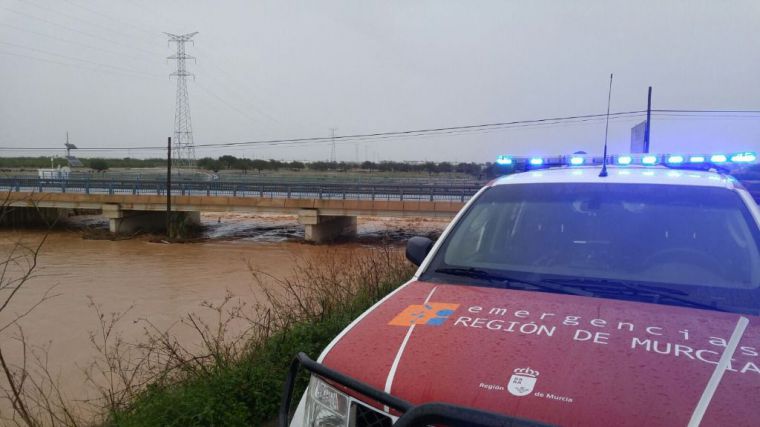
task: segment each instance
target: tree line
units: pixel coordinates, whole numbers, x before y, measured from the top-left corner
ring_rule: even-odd
[[[339,162],[319,161],[313,162],[287,161],[241,158],[230,155],[224,155],[217,158],[205,157],[197,160],[196,167],[218,173],[223,170],[252,171],[258,172],[287,170],[294,171],[333,172],[362,171],[367,172],[409,172],[435,174],[442,173],[456,173],[468,175],[481,179],[490,178],[513,172],[494,163],[416,162],[381,161],[377,162],[366,161],[362,162]],[[127,158],[79,158],[84,167],[97,171],[103,171],[113,168],[166,168],[166,159],[160,158],[138,159],[126,157]],[[0,157],[0,169],[39,168],[51,168],[51,158],[43,156],[36,157]],[[730,172],[739,180],[760,180],[760,164],[747,166]],[[52,167],[67,166],[69,162],[64,158],[52,158]]]
[[[166,159],[157,158],[147,159],[126,158],[79,158],[85,168],[89,168],[98,171],[102,171],[111,168],[139,168],[166,167]],[[0,168],[10,169],[29,168],[44,168],[69,166],[67,159],[59,157],[52,158],[44,156],[36,157],[0,157]]]
[[[196,167],[217,173],[225,170],[236,171],[255,171],[259,172],[288,170],[293,171],[336,172],[361,171],[370,172],[408,172],[433,174],[444,173],[457,173],[480,177],[494,176],[498,174],[495,170],[495,164],[490,163],[480,164],[472,162],[468,163],[438,162],[406,162],[388,161],[340,162],[318,161],[313,162],[287,161],[241,158],[230,155],[224,155],[217,158],[205,157],[196,161]],[[143,168],[166,167],[166,159],[158,158],[138,159],[128,158],[79,158],[84,167],[99,171],[103,171],[113,168]],[[10,157],[0,158],[0,168],[10,169],[27,168],[51,168],[51,161],[49,157],[40,156],[38,157]],[[52,158],[52,167],[67,166],[69,162],[64,158]]]
[[[296,171],[307,170],[319,172],[343,172],[354,171],[377,172],[408,172],[433,174],[446,173],[459,173],[481,178],[500,174],[504,171],[497,171],[497,164],[489,163],[482,164],[471,162],[467,163],[439,162],[409,162],[387,161],[374,162],[370,161],[358,162],[340,162],[318,161],[305,163],[297,161],[286,162],[274,160],[239,158],[229,155],[224,155],[215,159],[208,157],[203,158],[197,161],[197,167],[216,172],[223,170],[239,170],[243,171],[254,170],[259,172],[266,171],[289,170]]]

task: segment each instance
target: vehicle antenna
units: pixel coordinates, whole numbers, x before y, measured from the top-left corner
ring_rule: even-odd
[[[610,111],[611,93],[613,77],[612,72],[610,75],[610,79],[608,95],[608,100],[606,120],[605,130],[604,151],[602,169],[598,177],[604,177],[608,176],[607,169],[607,143],[608,137],[609,117]]]

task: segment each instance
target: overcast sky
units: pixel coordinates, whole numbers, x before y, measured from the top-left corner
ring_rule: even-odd
[[[0,147],[20,148],[0,155],[61,155],[61,151],[20,151],[25,147],[62,147],[66,131],[78,147],[161,147],[173,132],[176,82],[168,76],[176,65],[165,58],[173,53],[164,33],[200,32],[186,51],[198,59],[187,66],[197,77],[188,81],[195,144],[203,144],[328,136],[332,127],[341,135],[505,122],[606,112],[609,73],[614,73],[612,112],[645,110],[647,86],[654,86],[654,109],[760,110],[760,1],[581,1],[436,1],[131,0],[0,0]],[[462,134],[338,142],[337,160],[381,160],[490,161],[498,154],[601,152],[604,135],[603,119],[546,126],[514,127]],[[652,121],[652,150],[664,152],[760,150],[760,115],[706,114],[679,116],[656,114]],[[198,157],[226,154],[292,160],[325,160],[331,155],[329,142],[282,146],[261,144],[228,148],[198,148]],[[632,128],[643,116],[616,118],[610,122],[610,151],[627,152]],[[80,157],[104,156],[160,157],[164,152],[135,149],[127,151],[79,152]]]

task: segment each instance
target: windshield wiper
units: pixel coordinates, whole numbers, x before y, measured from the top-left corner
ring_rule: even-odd
[[[690,297],[688,293],[683,291],[664,287],[640,284],[622,280],[575,278],[549,279],[538,281],[526,280],[472,267],[450,267],[436,269],[434,272],[477,279],[514,288],[529,289],[524,286],[514,286],[518,285],[524,285],[541,290],[558,293],[582,296],[598,296],[598,291],[616,291],[622,295],[637,296],[652,296],[656,304],[662,299],[670,300],[679,303],[679,305],[725,312],[735,312],[730,309],[719,304],[715,301],[707,301]]]
[[[631,281],[610,279],[582,278],[562,278],[560,279],[543,279],[547,282],[561,284],[569,284],[598,289],[608,289],[613,290],[623,288],[639,293],[642,291],[648,292],[665,293],[671,295],[677,295],[688,296],[689,294],[684,291],[661,286],[646,285]]]
[[[564,278],[560,279],[546,279],[543,281],[563,285],[568,285],[607,291],[617,291],[621,294],[626,294],[625,291],[630,291],[632,295],[647,295],[653,297],[654,303],[659,303],[660,299],[665,299],[677,302],[694,307],[726,312],[733,312],[733,310],[718,304],[716,301],[707,301],[690,297],[689,293],[681,290],[658,286],[647,285],[624,280],[604,279],[576,278]]]
[[[593,296],[592,292],[585,291],[576,287],[568,286],[558,283],[554,283],[543,281],[538,282],[517,278],[472,267],[462,268],[464,267],[449,267],[445,268],[439,268],[434,271],[438,273],[474,278],[500,284],[514,288],[516,284],[525,285],[542,290],[558,293],[582,296]],[[524,286],[519,286],[520,289],[528,289]]]

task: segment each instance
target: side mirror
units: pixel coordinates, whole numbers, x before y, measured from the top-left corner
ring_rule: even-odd
[[[426,237],[416,236],[408,240],[405,253],[407,259],[415,265],[419,267],[432,248],[434,242],[430,239]]]

